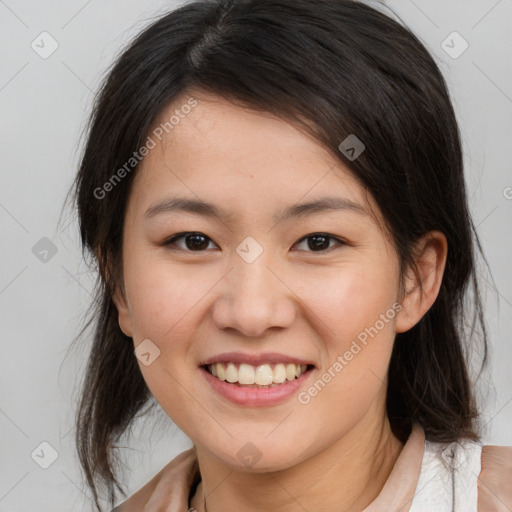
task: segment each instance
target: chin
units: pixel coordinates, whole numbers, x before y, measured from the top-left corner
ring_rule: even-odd
[[[284,446],[281,442],[262,438],[261,441],[253,438],[253,441],[248,440],[244,442],[234,441],[227,447],[219,449],[215,447],[209,448],[210,453],[221,462],[234,470],[252,473],[264,473],[284,470],[294,466],[302,461],[304,457],[302,453],[298,453],[297,448],[302,443],[298,442],[290,441],[289,445]]]

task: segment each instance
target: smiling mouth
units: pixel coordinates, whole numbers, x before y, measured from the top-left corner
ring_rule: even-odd
[[[253,365],[244,363],[226,362],[219,362],[201,366],[209,373],[219,380],[241,387],[270,388],[280,386],[296,379],[313,369],[315,365],[309,364],[280,363]]]

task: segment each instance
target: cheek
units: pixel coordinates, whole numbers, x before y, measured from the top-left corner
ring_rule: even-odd
[[[195,381],[191,377],[189,359],[193,356],[190,347],[202,315],[201,302],[211,289],[212,283],[195,275],[188,269],[177,269],[161,258],[133,254],[125,269],[125,282],[129,297],[135,350],[143,340],[149,339],[159,351],[158,355],[151,364],[146,365],[139,361],[139,367],[145,381],[153,396],[168,415],[178,422],[181,428],[186,428],[190,412],[190,393],[194,394]]]
[[[174,340],[180,339],[180,335],[190,322],[191,315],[200,305],[201,299],[205,297],[211,288],[210,280],[201,279],[197,271],[192,268],[174,267],[162,257],[149,256],[145,257],[143,253],[139,255],[134,254],[126,266],[125,273],[126,288],[130,299],[130,305],[134,336],[138,340],[148,338],[167,349],[171,339],[175,347]]]
[[[318,405],[330,414],[337,410],[343,415],[349,414],[359,415],[375,397],[385,383],[387,370],[395,336],[396,298],[395,270],[393,261],[376,266],[354,264],[346,266],[331,274],[329,279],[316,280],[316,287],[312,282],[306,282],[301,288],[304,294],[304,302],[311,313],[309,321],[314,323],[315,329],[320,335],[325,358],[322,362],[322,368],[319,377],[326,385],[318,383]]]
[[[309,309],[312,314],[310,321],[317,317],[317,324],[323,323],[322,332],[325,336],[324,340],[334,340],[337,348],[339,341],[354,337],[366,328],[372,326],[379,318],[381,314],[385,314],[395,303],[397,293],[396,278],[396,269],[393,261],[381,261],[378,265],[362,260],[347,263],[322,275],[317,274],[313,275],[302,273],[299,296],[305,305],[305,315]]]

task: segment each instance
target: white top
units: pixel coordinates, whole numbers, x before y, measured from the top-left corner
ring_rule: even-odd
[[[481,470],[481,459],[482,445],[478,442],[465,439],[459,442],[449,443],[433,443],[425,440],[425,448],[418,482],[416,486],[415,493],[409,512],[477,512],[478,490],[478,480]]]

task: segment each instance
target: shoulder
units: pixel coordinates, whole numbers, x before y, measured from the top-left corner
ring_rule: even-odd
[[[198,470],[196,453],[194,448],[190,448],[177,456],[165,466],[147,483],[142,488],[121,504],[114,508],[111,512],[141,512],[147,510],[157,510],[159,504],[163,503],[167,504],[171,503],[176,507],[171,510],[180,510],[184,507],[188,508],[188,496],[190,488],[196,476]],[[147,508],[148,504],[152,507]]]
[[[478,480],[478,510],[485,512],[490,512],[509,509],[512,510],[512,446],[504,446],[486,445],[482,446],[481,461],[481,470]]]

